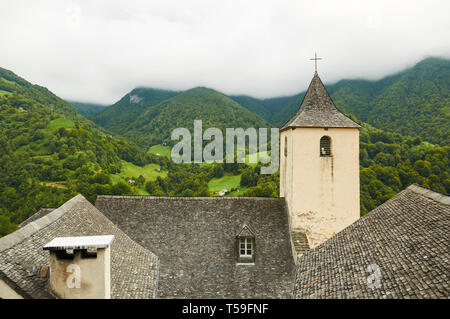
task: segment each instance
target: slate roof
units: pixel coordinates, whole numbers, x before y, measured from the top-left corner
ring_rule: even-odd
[[[0,279],[4,281],[19,294],[26,298],[56,298],[48,289],[48,278],[49,252],[43,250],[43,246],[56,237],[106,235],[114,235],[115,238],[111,246],[111,298],[156,298],[158,267],[158,257],[129,238],[82,196],[78,195],[70,200],[60,207],[35,220],[30,222],[13,233],[0,238]]]
[[[322,82],[317,72],[316,71],[298,111],[281,129],[282,130],[293,127],[316,127],[339,128],[359,128],[361,126],[353,121],[338,110],[335,105]]]
[[[96,207],[101,211],[122,230],[134,240],[151,250],[160,257],[160,273],[158,287],[158,296],[162,298],[287,298],[291,296],[295,267],[290,243],[288,222],[284,198],[205,197],[162,197],[140,196],[97,196]],[[237,235],[254,236],[255,248],[255,264],[237,265]]]
[[[324,243],[304,255],[299,261],[293,294],[295,298],[450,298],[450,258],[449,254],[450,212],[450,197],[416,186],[412,185],[372,211]],[[380,271],[380,288],[370,287],[367,283],[369,275],[373,286],[377,266]],[[368,272],[368,266],[373,267]]]
[[[20,224],[19,227],[19,228],[23,227],[29,223],[38,219],[48,214],[54,210],[56,208],[41,208],[40,210],[32,215],[27,219]]]

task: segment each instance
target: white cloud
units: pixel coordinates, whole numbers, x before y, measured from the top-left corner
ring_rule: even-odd
[[[450,56],[450,37],[449,1],[384,0],[368,1],[279,1],[234,1],[192,0],[136,1],[103,0],[81,1],[58,0],[34,1],[16,0],[2,3],[0,14],[0,66],[7,68],[30,81],[47,87],[59,96],[73,100],[112,103],[136,86],[143,86],[173,89],[186,89],[197,86],[207,86],[226,93],[270,97],[297,93],[305,89],[313,73],[313,62],[308,60],[316,50],[323,59],[319,64],[319,73],[327,84],[343,78],[364,78],[375,79],[408,67],[426,56]]]

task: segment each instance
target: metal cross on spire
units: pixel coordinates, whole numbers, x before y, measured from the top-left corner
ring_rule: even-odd
[[[322,58],[318,58],[317,55],[317,53],[315,53],[315,57],[310,59],[310,60],[314,60],[315,62],[315,71],[317,74],[317,62],[318,60],[322,60]]]

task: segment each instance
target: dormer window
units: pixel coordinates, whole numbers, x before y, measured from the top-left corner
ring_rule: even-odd
[[[331,156],[331,138],[328,136],[323,136],[320,140],[320,156],[322,157]]]
[[[240,259],[253,259],[253,238],[248,238],[246,237],[242,238],[243,237],[239,238],[239,255]]]
[[[238,264],[254,264],[255,260],[255,236],[253,231],[245,224],[241,229],[237,236],[237,258]]]

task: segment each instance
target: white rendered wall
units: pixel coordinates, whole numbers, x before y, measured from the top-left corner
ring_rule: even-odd
[[[295,128],[281,132],[280,163],[280,196],[286,198],[290,217],[290,222],[292,229],[298,229],[306,232],[310,246],[315,247],[346,227],[358,219],[360,215],[359,172],[359,130],[355,128],[330,128],[326,130],[322,128]],[[325,135],[331,137],[331,157],[320,157],[320,138]],[[288,136],[288,156],[284,157],[284,146],[285,136]],[[286,175],[282,174],[285,169]]]
[[[110,247],[102,249],[97,249],[97,258],[82,258],[80,251],[76,252],[73,259],[58,259],[54,252],[50,250],[50,286],[53,292],[61,298],[66,299],[110,299],[111,294],[110,291],[111,284],[110,275]],[[67,281],[71,273],[67,271],[67,267],[73,264],[77,265],[80,270],[80,287],[69,287]]]

